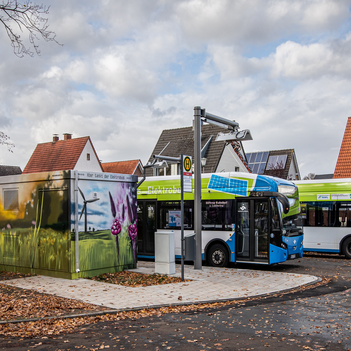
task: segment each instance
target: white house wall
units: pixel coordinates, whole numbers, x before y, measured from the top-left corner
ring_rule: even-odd
[[[298,174],[298,172],[295,167],[295,165],[293,161],[292,159],[292,161],[289,168],[288,179],[293,180],[295,180],[300,179]]]
[[[235,167],[239,167],[239,171],[248,173],[247,169],[243,164],[241,160],[237,154],[236,154],[231,145],[228,145],[225,147],[218,165],[216,172],[235,172]]]
[[[101,172],[103,171],[97,158],[93,148],[89,140],[88,140],[74,168],[74,170],[87,171],[97,172]],[[90,154],[90,160],[87,160],[87,154]]]

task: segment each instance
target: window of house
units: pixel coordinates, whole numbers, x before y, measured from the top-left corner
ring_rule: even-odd
[[[16,211],[19,209],[18,194],[18,190],[16,189],[4,189],[3,198],[3,204],[4,210],[12,211]]]
[[[90,161],[90,153],[87,153],[87,160]]]
[[[237,165],[235,168],[235,172],[239,172],[240,170],[240,169]]]
[[[268,160],[266,169],[269,170],[280,169],[284,169],[286,165],[287,157],[286,153],[285,155],[274,155],[270,156]]]

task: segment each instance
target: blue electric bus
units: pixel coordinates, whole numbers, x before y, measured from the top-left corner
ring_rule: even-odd
[[[248,173],[232,173],[202,174],[201,180],[202,246],[202,259],[214,266],[227,266],[230,262],[263,264],[268,265],[283,262],[290,259],[300,258],[303,254],[303,232],[300,224],[298,188],[292,182],[278,178]],[[140,185],[137,192],[138,226],[138,251],[139,257],[153,258],[155,247],[154,240],[155,230],[174,231],[176,257],[180,259],[181,249],[181,224],[180,175],[149,177]],[[184,232],[186,236],[194,233],[194,189],[192,193],[184,193]]]

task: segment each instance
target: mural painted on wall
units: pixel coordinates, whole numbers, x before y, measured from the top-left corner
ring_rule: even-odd
[[[74,222],[75,218],[74,187],[74,180],[71,176],[71,171],[42,174],[19,175],[11,177],[11,182],[0,184],[0,265],[12,266],[72,273],[75,273],[75,243]],[[108,268],[112,271],[127,268],[132,268],[136,263],[136,193],[133,183],[96,180],[78,180],[78,203],[79,263],[81,276],[91,275],[92,272]],[[118,225],[114,224],[117,219]]]
[[[69,181],[67,171],[56,180],[51,173],[44,177],[37,174],[13,177],[17,181],[12,184],[1,184],[0,197],[0,264],[12,266],[24,267],[32,269],[48,269],[60,271],[69,271],[69,263],[71,254],[68,203]]]
[[[79,267],[81,271],[111,267],[129,268],[135,266],[137,253],[136,240],[137,233],[136,228],[136,192],[134,184],[121,182],[109,182],[82,180],[79,183],[78,215],[79,213]],[[74,227],[75,206],[72,204],[71,209],[72,227]],[[74,232],[72,238],[74,241]]]

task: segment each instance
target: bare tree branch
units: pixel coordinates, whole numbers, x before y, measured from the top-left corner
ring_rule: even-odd
[[[0,145],[6,145],[8,150],[8,151],[13,152],[13,150],[12,150],[15,146],[15,144],[9,141],[10,137],[5,134],[4,133],[0,131]]]
[[[0,22],[3,24],[16,56],[21,57],[25,55],[34,56],[34,52],[30,47],[26,47],[21,37],[21,33],[28,32],[28,36],[29,42],[37,55],[40,55],[39,45],[37,43],[42,37],[46,42],[53,41],[60,45],[55,38],[56,38],[56,34],[48,29],[48,16],[50,7],[43,5],[44,4],[38,5],[34,4],[29,1],[20,2],[17,0],[3,0],[0,4]]]

